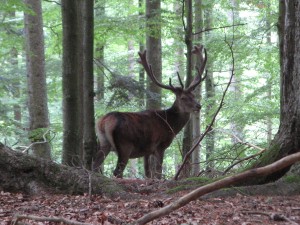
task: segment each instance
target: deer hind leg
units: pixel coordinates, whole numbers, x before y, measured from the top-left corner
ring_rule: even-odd
[[[123,172],[126,167],[127,163],[128,163],[129,157],[124,155],[118,155],[118,159],[116,167],[113,173],[115,177],[119,178],[123,178]]]
[[[99,171],[101,170],[101,166],[104,161],[106,157],[109,153],[111,151],[111,147],[110,143],[106,140],[101,140],[100,146],[95,156],[93,164],[93,171]]]

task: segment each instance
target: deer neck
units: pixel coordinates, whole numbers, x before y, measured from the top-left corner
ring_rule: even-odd
[[[181,112],[179,108],[175,105],[172,106],[172,107],[166,110],[162,110],[159,114],[159,115],[164,122],[168,125],[171,131],[174,135],[178,134],[186,124],[188,121],[190,117],[190,113],[186,112]]]

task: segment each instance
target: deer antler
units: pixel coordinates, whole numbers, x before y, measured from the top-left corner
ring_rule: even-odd
[[[197,86],[205,79],[206,75],[203,78],[202,75],[203,73],[206,65],[207,59],[207,52],[203,45],[199,45],[201,46],[194,46],[194,48],[192,51],[192,53],[197,55],[199,58],[200,67],[198,66],[196,66],[197,74],[194,79],[191,83],[187,89],[188,90],[192,90],[196,88],[196,86]],[[203,50],[204,48],[204,59],[202,54]]]
[[[161,83],[157,80],[153,72],[151,65],[149,65],[146,56],[146,51],[145,49],[143,53],[139,52],[138,53],[140,57],[140,61],[139,59],[138,61],[144,68],[146,72],[152,81],[158,86],[165,89],[169,90],[174,91],[175,88],[174,87],[171,82],[171,78],[169,81],[169,86]]]

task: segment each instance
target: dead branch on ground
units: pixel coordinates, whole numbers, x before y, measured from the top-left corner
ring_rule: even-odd
[[[289,166],[296,162],[300,161],[300,151],[291,155],[285,157],[269,165],[259,168],[251,169],[239,174],[230,176],[198,188],[191,192],[185,195],[174,202],[158,210],[149,213],[137,220],[136,220],[134,224],[142,225],[154,220],[160,217],[164,216],[177,209],[182,207],[192,201],[197,199],[202,196],[208,193],[227,187],[231,186],[239,182],[252,177],[265,176],[273,173]]]
[[[72,225],[92,225],[88,223],[83,223],[71,220],[65,219],[67,218],[57,217],[42,217],[31,215],[15,215],[12,224],[15,225],[22,224],[21,221],[22,220],[29,220],[41,222],[45,222],[45,221],[58,223],[62,223]]]
[[[240,213],[247,214],[252,214],[263,215],[269,217],[270,220],[277,221],[284,221],[288,222],[292,225],[300,225],[282,214],[275,213],[271,213],[256,211],[243,211]]]

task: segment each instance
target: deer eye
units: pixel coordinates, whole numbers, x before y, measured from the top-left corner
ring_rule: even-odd
[[[181,96],[181,98],[180,98],[182,101],[186,101],[187,99],[187,97],[185,96]]]

